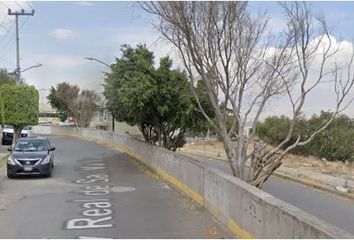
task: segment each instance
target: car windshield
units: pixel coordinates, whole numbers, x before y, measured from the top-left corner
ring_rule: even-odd
[[[5,124],[4,129],[12,129],[15,128],[11,125],[6,125]]]
[[[23,152],[28,151],[34,152],[35,151],[47,151],[47,148],[46,141],[41,139],[33,139],[29,140],[21,140],[17,142],[15,146],[14,151],[19,151]]]

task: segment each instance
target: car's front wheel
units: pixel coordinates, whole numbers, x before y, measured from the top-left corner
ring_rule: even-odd
[[[15,176],[16,175],[9,173],[11,172],[7,172],[7,177],[10,178],[14,178]]]
[[[51,177],[52,176],[52,172],[51,167],[45,175],[47,177]]]

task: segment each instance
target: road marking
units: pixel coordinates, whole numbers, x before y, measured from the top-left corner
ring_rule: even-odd
[[[131,192],[136,191],[136,188],[127,186],[115,186],[117,187],[113,187],[109,190],[111,190],[111,192],[117,192],[115,193],[124,192]]]
[[[68,220],[66,225],[66,229],[83,229],[102,228],[109,228],[113,227],[113,224],[107,223],[109,224],[97,224],[99,223],[108,221],[112,220],[112,217],[110,215],[109,217],[101,218],[95,220],[90,218],[80,218],[72,219]]]
[[[110,238],[98,237],[93,237],[83,236],[79,236],[78,239],[112,239],[114,238]]]
[[[81,162],[82,165],[79,168],[81,176],[83,175],[80,179],[76,179],[74,183],[79,185],[80,189],[76,193],[81,194],[86,198],[82,199],[76,199],[71,201],[73,202],[82,204],[80,206],[84,209],[81,213],[82,217],[70,219],[66,221],[65,227],[67,230],[78,229],[108,228],[113,228],[112,219],[113,221],[112,212],[112,204],[109,197],[111,191],[108,183],[110,182],[109,175],[105,173],[106,165],[104,162],[95,160]],[[100,196],[106,196],[103,198]]]

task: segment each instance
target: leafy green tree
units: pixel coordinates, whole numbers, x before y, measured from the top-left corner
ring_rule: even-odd
[[[49,102],[53,108],[57,109],[58,113],[58,116],[62,122],[65,121],[70,113],[69,107],[69,103],[74,101],[74,99],[77,99],[79,94],[80,89],[76,86],[71,86],[69,83],[63,82],[56,85],[58,86],[55,87],[51,86],[50,92],[47,98]]]
[[[1,102],[1,114],[4,124],[14,125],[14,142],[19,137],[22,130],[24,126],[30,125],[34,125],[38,123],[39,111],[39,94],[37,90],[33,86],[21,85],[8,84],[4,84],[0,86]]]
[[[112,72],[106,75],[104,90],[104,95],[107,100],[107,106],[117,120],[128,124],[132,126],[137,124],[144,137],[145,141],[158,145],[171,150],[175,150],[180,147],[185,143],[184,136],[187,131],[192,131],[200,128],[201,125],[205,124],[205,120],[198,110],[192,95],[190,83],[184,72],[172,69],[172,61],[167,57],[160,59],[159,68],[154,68],[154,55],[143,45],[138,45],[135,49],[127,45],[123,45],[121,49],[122,53],[122,57],[117,59],[115,64],[112,65]]]

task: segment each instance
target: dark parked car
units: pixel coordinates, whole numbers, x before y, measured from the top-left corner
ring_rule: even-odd
[[[51,145],[48,139],[44,137],[29,137],[27,138],[21,138],[17,140],[15,145],[12,150],[11,148],[7,149],[12,152],[11,153],[8,159],[7,164],[7,175],[10,179],[18,175],[43,175],[49,177],[52,175],[52,170],[54,166],[54,153],[55,147],[51,146]]]

